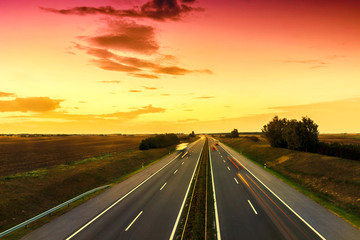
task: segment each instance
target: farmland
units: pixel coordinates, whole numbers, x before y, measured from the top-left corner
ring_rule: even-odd
[[[154,149],[143,151],[138,150],[139,144],[145,136],[64,136],[32,137],[4,136],[0,137],[1,159],[0,190],[1,194],[0,203],[0,232],[14,225],[32,217],[90,189],[107,184],[119,182],[141,168],[150,164],[169,153],[169,148]]]
[[[42,168],[54,166],[61,164],[66,164],[80,160],[113,152],[117,152],[132,149],[136,149],[144,136],[124,136],[110,135],[106,136],[90,135],[80,136],[82,135],[34,137],[22,137],[16,135],[12,136],[0,136],[0,176],[4,176],[38,169],[38,168]]]

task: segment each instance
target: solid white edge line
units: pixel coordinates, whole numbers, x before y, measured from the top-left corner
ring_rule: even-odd
[[[129,225],[125,230],[125,231],[129,231],[128,230],[137,219],[143,212],[142,210]]]
[[[276,197],[277,197],[279,201],[280,201],[290,210],[301,220],[322,239],[325,240],[327,239],[324,237],[317,231],[308,223],[298,214],[289,206],[278,196],[269,188],[262,182],[250,171],[242,164],[247,171],[256,179],[268,190]],[[233,157],[237,162],[241,164],[232,154],[223,147],[222,147],[225,151]]]
[[[217,204],[216,197],[214,181],[213,171],[212,164],[210,148],[209,149],[209,153],[210,165],[212,181],[213,193],[214,203],[215,215],[216,223],[217,235],[217,239],[220,240],[221,240],[220,228],[218,214]]]
[[[183,165],[185,163],[183,162],[180,164]]]
[[[173,229],[169,238],[169,240],[172,240],[174,238],[177,227],[178,224],[186,201],[191,185],[192,182],[198,165],[201,155],[201,153],[203,149],[205,142],[204,140],[204,143],[201,149],[201,151],[198,158],[197,163],[195,167],[191,178],[183,201],[179,212],[173,228]]]
[[[236,178],[234,177],[235,182],[238,184],[239,184]]]
[[[174,161],[180,154],[180,152],[176,157],[161,168],[146,179],[130,191],[125,195],[119,199],[103,211],[87,223],[71,235],[65,239],[68,240],[72,238],[84,229],[93,222],[100,217],[105,213],[112,208],[126,197],[142,185],[159,172],[163,169],[168,165]]]
[[[178,171],[178,169],[176,169],[173,174],[176,174]]]
[[[160,189],[160,191],[166,186],[167,182],[166,181]]]
[[[249,199],[248,202],[256,215],[259,214],[257,212],[251,203]]]

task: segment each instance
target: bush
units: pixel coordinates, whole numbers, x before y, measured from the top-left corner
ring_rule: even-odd
[[[284,119],[279,119],[278,116],[275,116],[272,121],[263,127],[262,132],[264,136],[269,142],[272,147],[280,147],[285,148],[287,147],[287,143],[285,139],[284,140],[284,135],[285,127],[287,123],[287,121],[284,117]]]
[[[139,149],[142,150],[147,150],[151,148],[161,148],[170,146],[179,143],[179,139],[178,139],[177,135],[173,134],[162,134],[152,137],[148,137],[150,138],[143,139],[139,146]]]
[[[360,146],[358,145],[349,144],[331,143],[320,142],[317,149],[317,153],[325,155],[333,156],[350,159],[355,160],[360,160]]]

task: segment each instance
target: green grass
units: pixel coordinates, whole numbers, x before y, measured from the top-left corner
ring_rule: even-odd
[[[360,229],[360,211],[358,198],[360,200],[360,188],[358,172],[360,168],[359,162],[339,158],[324,156],[317,154],[299,152],[286,149],[276,148],[272,148],[264,141],[257,143],[244,138],[238,139],[222,139],[223,142],[255,163],[262,167],[267,163],[268,168],[265,169],[270,172],[291,186],[344,219],[356,227]]]

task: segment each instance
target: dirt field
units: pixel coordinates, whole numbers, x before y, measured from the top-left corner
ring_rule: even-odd
[[[5,176],[9,175],[57,165],[70,163],[76,161],[113,152],[133,149],[137,149],[141,140],[146,136],[119,136],[115,135],[101,136],[76,135],[72,136],[31,137],[7,136],[0,136],[0,176]]]
[[[346,144],[355,144],[360,145],[360,134],[322,134],[319,136],[319,140],[323,142],[336,142]]]

